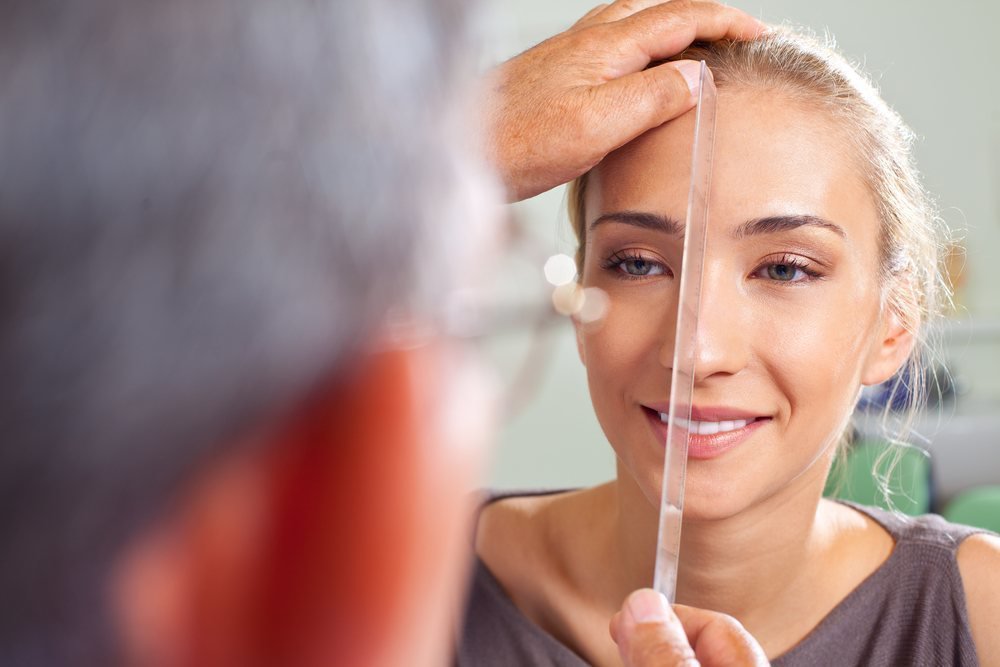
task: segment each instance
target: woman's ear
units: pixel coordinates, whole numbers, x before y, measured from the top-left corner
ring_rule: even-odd
[[[899,370],[908,358],[915,343],[913,335],[900,321],[899,316],[894,313],[890,312],[885,319],[878,338],[874,343],[870,351],[863,370],[861,380],[863,385],[876,385],[889,379]]]

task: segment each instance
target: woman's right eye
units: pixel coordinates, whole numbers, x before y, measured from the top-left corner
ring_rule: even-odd
[[[630,279],[639,279],[670,274],[669,269],[662,263],[634,252],[616,252],[604,262],[604,268],[616,272],[620,277]]]

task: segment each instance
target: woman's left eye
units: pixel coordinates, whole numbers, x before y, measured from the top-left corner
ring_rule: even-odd
[[[755,277],[764,278],[776,282],[792,283],[805,281],[818,277],[819,274],[802,261],[792,257],[783,257],[778,261],[768,262],[760,266],[754,273]]]
[[[768,278],[779,281],[792,282],[805,276],[805,273],[799,268],[793,265],[787,264],[769,264],[766,268]]]

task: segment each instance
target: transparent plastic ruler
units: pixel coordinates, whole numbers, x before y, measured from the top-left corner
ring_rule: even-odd
[[[703,60],[700,75],[701,84],[697,106],[682,262],[680,273],[675,343],[671,376],[669,407],[654,584],[654,588],[665,595],[671,603],[675,602],[689,433],[685,426],[690,422],[694,376],[695,347],[705,249],[716,120],[716,88],[711,73]],[[678,426],[677,421],[682,420],[683,427]]]

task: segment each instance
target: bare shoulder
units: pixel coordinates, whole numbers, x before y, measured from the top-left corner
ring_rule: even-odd
[[[525,495],[508,497],[489,503],[481,510],[476,529],[476,551],[481,557],[494,556],[497,552],[514,551],[523,551],[536,538],[545,519],[546,509],[551,503],[556,494],[543,494],[541,495]]]
[[[821,498],[818,509],[826,524],[836,528],[838,532],[888,534],[884,528],[868,514],[845,503],[827,498]]]
[[[544,547],[553,505],[564,493],[512,496],[489,503],[481,511],[476,529],[475,550],[480,558],[509,592],[513,593],[522,581],[533,579],[547,568],[547,551]]]
[[[826,571],[823,576],[830,585],[836,580],[837,603],[856,588],[889,559],[894,549],[895,543],[894,539],[884,526],[862,511],[838,502],[822,499],[819,510],[824,525],[829,532],[829,542],[831,546],[831,556],[838,565],[834,572]]]
[[[964,587],[970,623],[980,662],[983,666],[1000,666],[1000,635],[995,631],[1000,625],[1000,536],[984,534],[978,534],[965,539],[958,549],[957,560]]]
[[[553,540],[553,531],[557,530],[566,504],[575,504],[576,491],[552,494],[513,496],[490,503],[482,510],[476,532],[475,549],[479,557],[503,588],[509,598],[526,616],[544,627],[553,612],[552,608],[561,586],[560,553],[561,544]]]
[[[522,554],[527,549],[538,546],[550,549],[553,535],[573,522],[570,518],[583,514],[593,503],[594,496],[599,496],[606,491],[603,486],[561,492],[510,496],[490,503],[481,511],[476,531],[476,550],[481,555],[508,551]]]
[[[888,558],[894,548],[894,539],[885,527],[866,513],[845,504],[823,498],[819,507],[820,514],[825,519],[825,523],[850,551],[850,558],[856,560],[866,554],[874,569]]]
[[[475,547],[477,554],[503,584],[513,584],[523,577],[529,580],[528,587],[537,587],[538,576],[563,574],[567,555],[577,553],[581,537],[593,537],[592,519],[597,509],[606,505],[610,484],[584,489],[553,493],[511,496],[491,503],[482,509],[476,531]]]

